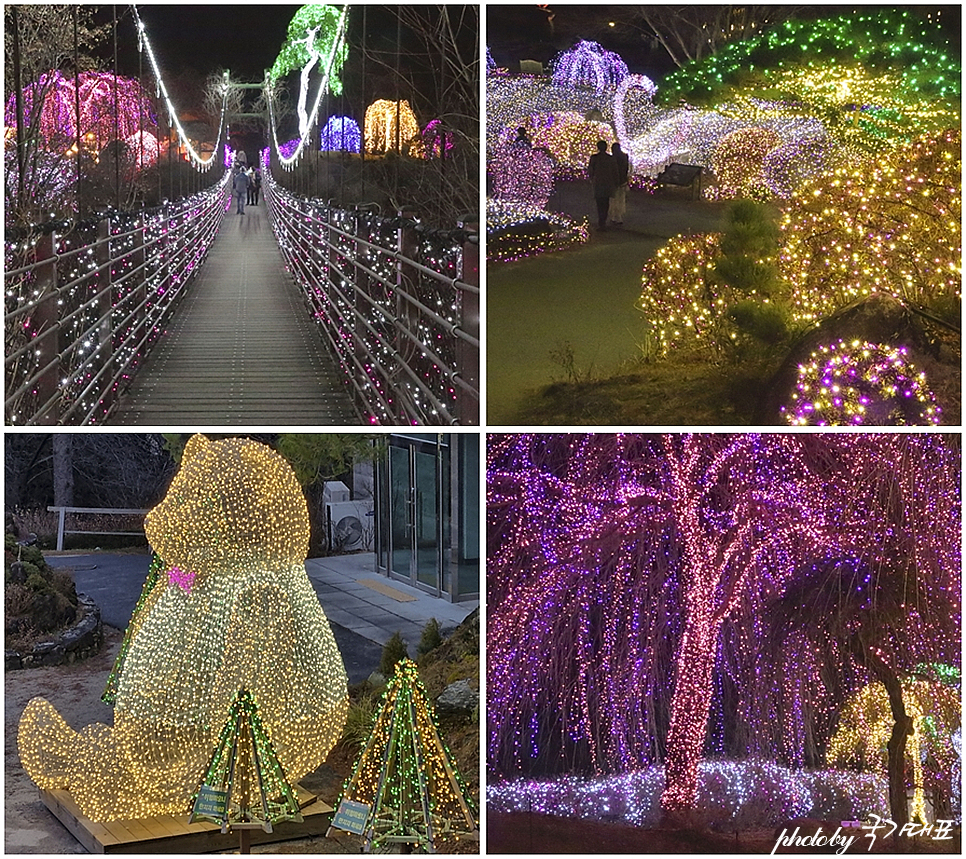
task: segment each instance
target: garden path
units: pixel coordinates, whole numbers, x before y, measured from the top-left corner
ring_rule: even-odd
[[[487,422],[490,426],[515,425],[519,409],[534,390],[555,381],[568,381],[567,369],[550,355],[570,345],[575,372],[609,375],[624,361],[635,359],[642,339],[643,319],[636,307],[643,264],[666,240],[676,235],[720,231],[726,204],[692,200],[689,188],[667,188],[654,195],[630,189],[623,227],[600,232],[592,228],[591,241],[579,247],[509,263],[490,263],[487,268],[486,293],[487,345]],[[559,182],[546,208],[596,223],[596,210],[588,182]]]

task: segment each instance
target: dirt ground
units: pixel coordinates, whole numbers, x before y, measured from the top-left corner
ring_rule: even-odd
[[[17,747],[17,728],[20,716],[28,701],[35,696],[43,696],[53,704],[75,730],[96,721],[112,724],[113,710],[99,700],[123,637],[119,630],[105,626],[105,645],[96,657],[75,665],[6,672],[4,701],[5,807],[5,853],[66,854],[87,852],[41,802],[38,790],[21,767]],[[251,853],[360,853],[361,838],[341,833],[332,838],[316,837],[251,847]],[[331,805],[336,803],[344,781],[350,772],[352,760],[337,749],[323,767],[301,780],[301,784]]]

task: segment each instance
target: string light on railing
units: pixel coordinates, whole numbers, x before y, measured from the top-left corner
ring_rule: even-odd
[[[408,217],[389,218],[361,210],[352,212],[293,197],[267,176],[268,197],[273,211],[273,228],[291,274],[300,285],[313,316],[337,360],[348,390],[361,402],[370,422],[381,425],[453,423],[459,399],[456,380],[463,309],[462,291],[456,279],[461,270],[463,238],[424,229],[422,225]],[[404,259],[398,259],[400,230],[408,231]],[[408,259],[439,274],[435,278],[408,264]],[[365,290],[353,283],[355,271],[364,273]],[[305,238],[309,236],[315,251],[306,251]]]
[[[223,97],[218,131],[213,150],[207,158],[202,158],[201,154],[197,152],[182,125],[177,112],[169,96],[142,20],[138,13],[136,4],[132,6],[138,33],[138,49],[146,51],[155,76],[158,94],[163,97],[170,120],[176,128],[182,145],[193,166],[202,171],[207,171],[215,163],[225,125],[229,87],[229,72],[225,71],[223,86]]]
[[[108,413],[113,396],[158,338],[167,312],[204,258],[216,232],[212,225],[220,218],[219,208],[229,196],[227,173],[219,184],[206,191],[158,210],[139,213],[110,212],[91,221],[75,224],[69,237],[54,233],[53,259],[34,260],[37,236],[24,243],[5,242],[6,341],[7,345],[5,413],[8,423],[31,424],[42,410],[66,423],[100,423]],[[100,262],[95,247],[99,224],[110,218],[110,255],[106,263]],[[58,281],[51,286],[49,299],[38,304],[37,273],[56,266]],[[164,240],[168,251],[179,250],[179,262],[172,268],[168,254],[162,255],[156,250]],[[51,332],[58,331],[63,343],[58,359]],[[132,316],[133,308],[144,301],[143,316]],[[144,238],[139,250],[134,235],[143,228]],[[110,337],[101,326],[106,313],[110,323]],[[143,253],[143,268],[135,264],[135,255]],[[55,392],[47,391],[48,380],[55,380]],[[194,238],[189,243],[183,233],[189,228]]]

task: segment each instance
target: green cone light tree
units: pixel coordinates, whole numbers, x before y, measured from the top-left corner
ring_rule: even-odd
[[[233,703],[193,806],[191,822],[206,820],[221,825],[222,831],[261,828],[270,834],[273,830],[273,825],[284,820],[302,821],[302,817],[297,800],[259,717],[257,704],[249,691],[241,689]]]
[[[467,789],[439,733],[431,703],[419,676],[416,664],[407,658],[397,663],[395,675],[389,682],[369,740],[345,786],[333,826],[363,834],[366,852],[386,850],[393,845],[405,845],[414,851],[434,852],[445,841],[476,837],[478,824]],[[347,810],[359,822],[357,827],[341,823]]]

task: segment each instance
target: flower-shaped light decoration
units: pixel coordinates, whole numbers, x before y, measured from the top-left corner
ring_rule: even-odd
[[[799,426],[875,425],[880,426],[913,425],[939,425],[941,410],[926,383],[925,375],[906,360],[907,348],[854,340],[850,342],[841,341],[819,348],[806,363],[800,365],[797,385],[791,396],[791,403],[780,410],[788,424]]]
[[[321,151],[342,151],[354,153],[361,153],[361,131],[357,122],[353,118],[342,116],[332,116],[327,121],[321,132]]]
[[[606,50],[598,43],[590,41],[580,41],[569,51],[561,53],[554,61],[553,82],[558,86],[591,88],[599,93],[606,89],[619,86],[628,74],[627,64],[617,54]]]

